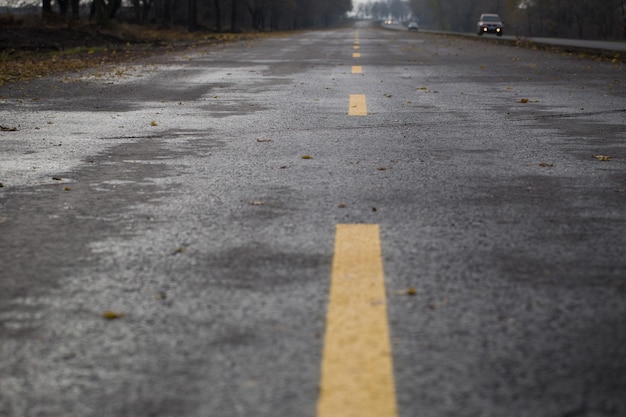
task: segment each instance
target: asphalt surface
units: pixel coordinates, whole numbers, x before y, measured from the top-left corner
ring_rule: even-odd
[[[379,224],[399,417],[483,416],[556,417],[626,415],[626,81],[623,64],[430,34],[387,31],[361,23],[358,27],[302,33],[166,55],[145,62],[0,87],[0,126],[14,130],[0,133],[0,417],[251,416],[316,416],[335,227],[340,224]],[[348,116],[350,94],[366,95],[367,116]],[[354,65],[362,66],[362,74],[351,74]]]

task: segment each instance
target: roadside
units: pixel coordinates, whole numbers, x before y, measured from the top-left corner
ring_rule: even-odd
[[[576,39],[538,38],[539,37],[528,38],[517,36],[506,35],[502,36],[478,36],[474,33],[470,33],[434,30],[420,28],[419,32],[432,34],[473,40],[479,42],[485,42],[498,43],[516,47],[522,47],[535,50],[541,50],[584,58],[599,59],[614,62],[626,62],[626,42],[602,41],[595,41]],[[396,24],[394,25],[382,25],[381,27],[388,30],[406,31],[407,27],[402,24]]]
[[[257,33],[240,33],[190,32],[180,29],[156,29],[124,24],[114,24],[105,29],[95,25],[86,25],[74,27],[14,27],[2,28],[0,35],[0,85],[17,81],[24,81],[57,73],[82,70],[113,63],[124,62],[160,54],[172,49],[191,48],[204,45],[214,45],[226,42],[252,38],[264,35]]]

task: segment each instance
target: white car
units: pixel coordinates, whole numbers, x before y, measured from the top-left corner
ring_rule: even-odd
[[[477,24],[477,31],[478,35],[482,35],[485,33],[494,33],[498,36],[503,36],[503,22],[498,14],[482,14]]]

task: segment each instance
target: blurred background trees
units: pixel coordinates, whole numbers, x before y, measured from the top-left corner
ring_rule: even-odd
[[[505,24],[505,34],[523,37],[558,37],[596,39],[626,39],[626,0],[369,0],[356,4],[355,12],[357,17],[380,20],[393,19],[401,21],[410,20],[418,21],[420,28],[459,32],[475,32],[477,19],[483,13],[499,13]]]
[[[112,21],[121,21],[143,24],[155,24],[163,27],[182,26],[192,30],[200,29],[220,31],[265,30],[286,30],[328,26],[345,20],[351,11],[356,18],[367,18],[376,20],[393,19],[403,22],[411,20],[417,21],[422,29],[428,29],[461,32],[474,32],[477,19],[481,13],[498,13],[504,19],[506,35],[525,37],[559,37],[620,40],[626,38],[626,0],[0,0],[0,5],[25,8],[36,7],[45,19],[70,22],[89,17],[91,21],[102,25]]]
[[[352,9],[352,0],[0,0],[0,8],[14,12],[39,7],[44,21],[65,21],[69,23],[87,17],[93,22],[104,25],[111,21],[123,21],[141,24],[157,24],[164,27],[183,26],[193,30],[198,29],[224,31],[259,30],[283,30],[327,26],[345,20]]]
[[[594,39],[626,39],[626,0],[408,0],[412,13],[419,17],[421,26],[441,30],[469,32],[475,31],[475,24],[481,13],[499,13],[505,24],[505,34],[518,36],[559,37]]]

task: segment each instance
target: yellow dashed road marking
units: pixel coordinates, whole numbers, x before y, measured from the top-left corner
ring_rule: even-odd
[[[353,47],[354,50],[359,50],[360,48],[361,47],[357,44],[356,43]]]
[[[355,95],[350,95],[348,115],[352,116],[367,116],[367,110],[366,99],[365,95],[353,94]]]
[[[356,52],[352,54],[353,58],[360,58],[361,56],[361,54],[357,52]]]
[[[396,401],[386,303],[384,278],[378,225],[337,225],[323,356],[320,395],[317,406],[317,417],[397,417]]]
[[[352,74],[362,74],[362,66],[352,66],[351,71]]]

